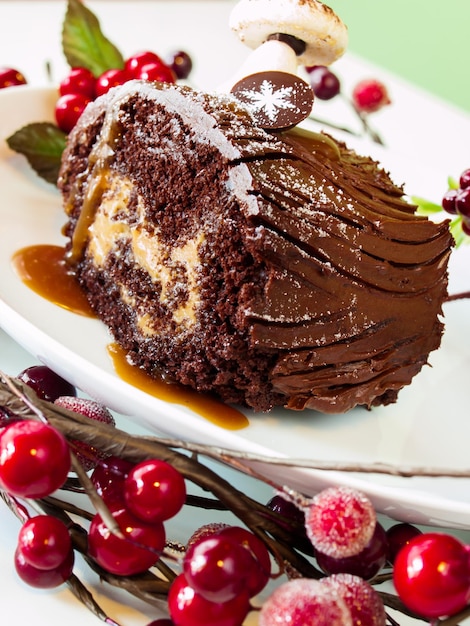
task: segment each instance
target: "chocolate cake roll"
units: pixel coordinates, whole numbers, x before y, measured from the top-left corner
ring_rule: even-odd
[[[399,390],[409,383],[427,361],[429,353],[441,344],[441,305],[446,296],[447,264],[452,242],[446,223],[436,224],[416,214],[401,190],[376,163],[327,136],[295,129],[271,134],[257,127],[248,111],[229,97],[198,93],[187,87],[131,82],[92,102],[69,137],[58,181],[67,215],[68,258],[92,306],[133,363],[153,375],[216,394],[225,402],[238,403],[262,412],[281,405],[298,411],[307,408],[329,413],[344,412],[358,405],[371,406],[395,402]]]

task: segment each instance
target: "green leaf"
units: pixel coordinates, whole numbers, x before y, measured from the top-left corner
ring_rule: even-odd
[[[449,190],[452,189],[459,189],[460,185],[458,180],[451,176],[449,176],[448,179],[448,186]]]
[[[97,76],[110,69],[120,69],[124,67],[124,60],[119,50],[103,34],[97,17],[79,0],[69,0],[62,31],[62,48],[67,61],[70,67],[85,67]]]
[[[429,201],[420,197],[412,196],[411,199],[414,204],[418,206],[417,211],[418,214],[427,215],[437,213],[443,211],[442,206]]]
[[[450,231],[454,239],[456,248],[465,243],[470,243],[470,238],[466,235],[462,229],[462,216],[459,215],[452,220],[450,224]]]
[[[33,123],[25,126],[17,131],[6,140],[9,147],[13,150],[25,156],[35,172],[49,183],[56,184],[61,161],[61,157],[66,144],[66,134],[61,131],[58,127],[51,123],[44,122],[42,123]]]

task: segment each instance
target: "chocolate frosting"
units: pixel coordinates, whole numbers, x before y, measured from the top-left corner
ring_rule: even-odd
[[[436,224],[416,214],[387,173],[368,157],[362,157],[328,136],[295,130],[271,134],[257,127],[247,111],[229,98],[196,93],[187,88],[131,84],[94,103],[70,138],[59,181],[70,219],[65,232],[72,236],[84,203],[86,172],[90,175],[88,158],[106,114],[120,124],[102,141],[113,141],[106,167],[125,170],[143,198],[157,193],[158,182],[145,172],[157,152],[154,145],[138,175],[134,172],[129,151],[120,155],[120,140],[126,136],[133,147],[144,135],[157,145],[168,172],[168,162],[174,159],[177,175],[166,182],[182,178],[190,159],[195,183],[205,176],[211,201],[204,206],[211,219],[197,209],[198,199],[191,199],[193,212],[187,212],[179,222],[178,239],[202,224],[205,231],[204,255],[208,254],[210,240],[217,255],[238,255],[236,262],[228,260],[217,301],[211,302],[185,349],[199,368],[199,380],[194,363],[179,363],[178,341],[171,347],[173,360],[129,328],[124,308],[107,300],[106,311],[102,301],[113,288],[111,265],[101,275],[85,260],[77,270],[86,289],[93,293],[98,281],[110,283],[100,294],[91,293],[103,318],[143,367],[160,367],[167,375],[198,388],[217,392],[224,400],[242,402],[262,411],[279,404],[298,410],[309,408],[324,412],[345,412],[357,405],[371,406],[395,402],[399,389],[408,384],[427,361],[429,353],[440,345],[442,332],[441,305],[446,296],[447,264],[452,244],[447,222]],[[159,135],[161,122],[147,120],[145,129],[134,120],[142,102],[167,116],[181,140],[177,155]],[[180,211],[179,188],[168,191],[164,216],[158,224],[161,234],[169,240],[175,228],[171,213]],[[209,274],[201,279],[202,293],[209,293]],[[238,268],[243,256],[244,270],[230,273],[230,263]],[[221,164],[217,174],[208,174],[216,159]],[[203,370],[203,360],[211,361],[212,375]],[[201,154],[213,154],[201,166]],[[207,335],[210,323],[214,326],[210,342]],[[210,317],[209,309],[216,310],[220,318]],[[87,131],[89,148],[83,148]],[[118,330],[125,327],[128,339]],[[215,283],[211,274],[211,291]]]

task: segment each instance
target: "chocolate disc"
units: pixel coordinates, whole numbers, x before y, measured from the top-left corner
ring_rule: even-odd
[[[267,130],[281,130],[295,126],[307,117],[311,112],[314,98],[313,91],[308,83],[293,74],[277,71],[267,71],[250,75],[245,77],[235,84],[231,91],[236,98],[248,106],[260,126]]]

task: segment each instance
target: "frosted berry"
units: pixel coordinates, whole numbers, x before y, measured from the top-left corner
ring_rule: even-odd
[[[40,569],[35,567],[28,563],[18,548],[15,553],[14,562],[17,573],[23,581],[33,587],[45,589],[57,587],[68,580],[72,574],[74,563],[74,552],[71,550],[64,562],[55,568],[49,569]]]
[[[241,626],[250,610],[249,596],[243,591],[231,600],[223,603],[217,603],[211,602],[200,595],[188,584],[184,574],[180,574],[171,585],[168,597],[168,605],[170,616],[176,626]]]
[[[154,64],[163,65],[164,63],[162,59],[155,53],[150,51],[142,51],[135,54],[128,58],[125,62],[124,68],[127,73],[133,78],[138,78],[141,68],[146,65],[150,64]]]
[[[144,572],[156,562],[165,545],[165,531],[162,523],[147,524],[138,519],[125,509],[110,507],[112,514],[125,537],[123,539],[111,533],[99,514],[95,515],[91,523],[88,536],[88,551],[90,556],[104,569],[114,574],[128,576]]]
[[[91,399],[72,396],[61,396],[53,402],[58,406],[80,414],[93,420],[113,426],[115,425],[115,419],[106,407]],[[89,471],[95,467],[100,459],[105,458],[107,455],[93,446],[81,441],[71,439],[70,443],[85,471]]]
[[[372,113],[377,111],[390,104],[391,102],[387,89],[383,83],[375,79],[367,79],[358,83],[353,90],[352,95],[353,102],[358,111],[366,113]]]
[[[184,51],[180,50],[173,53],[170,57],[168,63],[169,67],[172,69],[175,75],[179,79],[187,79],[191,72],[193,64],[190,55]]]
[[[80,67],[76,67],[71,69],[69,73],[59,84],[59,95],[74,94],[82,94],[91,100],[95,98],[96,93],[96,79],[92,72],[86,68]]]
[[[58,127],[65,133],[68,134],[73,129],[86,107],[92,100],[83,94],[65,94],[58,99],[55,106],[55,116]]]
[[[183,562],[183,571],[187,581],[194,590],[206,599],[215,602],[225,602],[234,598],[244,589],[246,578],[251,569],[257,567],[257,563],[248,550],[238,543],[220,535],[215,534],[211,537],[207,538],[192,545],[185,555]]]
[[[413,538],[422,534],[422,531],[410,524],[406,523],[400,523],[392,526],[386,531],[388,548],[387,558],[390,563],[393,564],[399,551],[407,545]]]
[[[68,443],[60,432],[48,425],[37,421],[26,420],[12,423],[0,433],[0,485],[8,492],[18,497],[37,498],[45,497],[63,485],[70,469],[70,455]]]
[[[386,615],[384,605],[379,595],[371,585],[359,577],[348,574],[336,574],[322,579],[320,583],[324,584],[343,600],[351,613],[352,621],[354,626],[386,626]]]
[[[96,80],[96,95],[97,97],[105,94],[112,88],[123,84],[130,80],[133,77],[124,69],[110,69],[101,74]]]
[[[17,86],[23,85],[27,83],[26,79],[22,73],[17,70],[13,68],[6,68],[2,67],[0,70],[0,89]]]
[[[347,557],[335,557],[323,554],[317,550],[316,557],[318,565],[328,574],[345,573],[349,573],[360,577],[366,580],[372,579],[384,566],[387,560],[388,548],[387,539],[385,531],[381,525],[377,523],[371,539],[365,547],[358,554]]]
[[[124,482],[124,496],[127,507],[135,516],[147,522],[164,521],[172,517],[178,513],[184,504],[186,496],[186,488],[183,476],[167,462],[157,459],[142,462],[134,466],[130,471]]]
[[[416,537],[398,553],[394,565],[393,578],[396,591],[403,602],[408,608],[427,618],[436,618],[451,615],[463,609],[470,600],[470,552],[468,548],[453,536],[442,533],[424,533],[420,536]]]
[[[25,369],[18,374],[17,378],[25,384],[32,388],[36,393],[39,398],[47,401],[52,402],[59,396],[63,395],[76,396],[76,390],[74,386],[48,367],[44,365],[34,365]]]
[[[201,541],[226,528],[230,526],[226,523],[218,522],[212,522],[204,525],[198,528],[190,537],[187,543],[186,548],[188,549],[197,542]]]
[[[18,538],[18,549],[24,558],[29,564],[38,569],[51,569],[58,568],[67,559],[72,548],[71,537],[65,524],[59,519],[49,515],[38,515],[31,518],[24,523],[20,530]]]
[[[315,496],[305,513],[305,522],[307,534],[316,550],[326,555],[336,558],[350,557],[361,552],[371,539],[376,525],[376,513],[369,499],[359,491],[346,487],[334,487],[323,490]]]
[[[310,84],[316,97],[321,100],[329,100],[340,94],[341,86],[338,78],[327,66],[313,66],[315,67],[308,68]]]
[[[345,602],[340,597],[319,581],[299,577],[279,586],[268,598],[264,603],[259,614],[259,626],[303,626],[310,624],[317,626],[353,626],[351,614]]]

